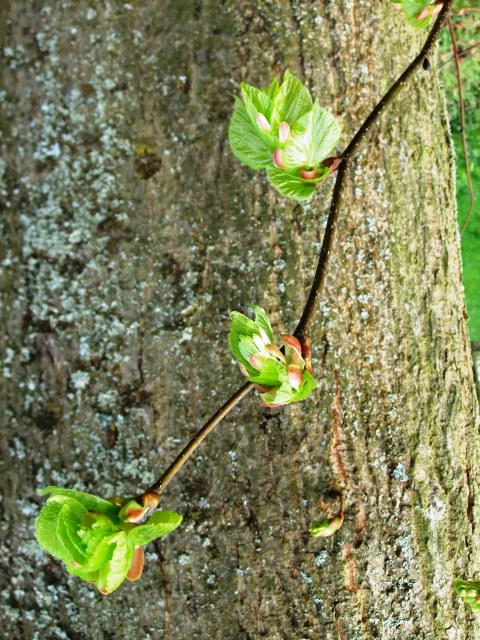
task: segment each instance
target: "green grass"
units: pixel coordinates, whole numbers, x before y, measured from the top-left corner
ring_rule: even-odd
[[[466,116],[466,134],[473,188],[476,200],[470,221],[461,238],[461,246],[463,265],[463,278],[469,318],[468,325],[471,341],[480,341],[480,81],[480,45],[461,60],[461,68]],[[457,191],[458,221],[461,228],[470,204],[461,134],[461,125],[456,72],[454,62],[449,60],[452,54],[452,46],[447,28],[441,38],[440,61],[447,62],[442,68],[442,75],[447,97],[447,103],[457,158]],[[460,51],[480,42],[480,11],[475,10],[453,17]],[[476,6],[476,2],[462,2],[459,6],[472,8]]]
[[[468,324],[471,340],[480,342],[480,184],[479,165],[471,164],[471,168],[473,189],[476,199],[469,223],[461,238],[461,245],[463,265],[463,280],[465,289],[469,319]],[[457,155],[458,170],[457,175],[457,189],[458,221],[461,228],[470,204],[463,154],[460,135],[456,134],[454,138]]]

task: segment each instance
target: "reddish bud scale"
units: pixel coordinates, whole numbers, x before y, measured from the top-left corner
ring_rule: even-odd
[[[131,566],[126,576],[128,580],[133,581],[138,580],[141,576],[143,571],[144,563],[144,552],[142,547],[136,547],[135,550]]]
[[[315,178],[316,174],[316,169],[313,169],[308,171],[306,170],[300,170],[298,175],[302,178],[307,180]]]
[[[285,170],[285,166],[283,160],[283,153],[282,149],[278,148],[273,152],[272,157],[274,165],[275,165],[278,169]]]

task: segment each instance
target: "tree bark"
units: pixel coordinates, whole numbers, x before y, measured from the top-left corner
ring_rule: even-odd
[[[36,490],[51,483],[103,495],[135,495],[158,477],[187,440],[243,381],[227,350],[228,312],[256,303],[266,308],[278,333],[294,330],[313,276],[333,180],[303,207],[285,201],[269,188],[265,176],[238,165],[226,142],[233,95],[242,80],[259,86],[290,67],[343,125],[342,149],[379,98],[418,52],[427,34],[410,31],[387,3],[370,0],[302,2],[180,0],[121,3],[63,0],[53,3],[9,1],[2,3],[4,198],[1,286],[3,322],[2,543],[0,586],[6,604],[0,616],[5,638],[334,639],[478,639],[480,623],[452,590],[452,577],[480,578],[479,440],[478,415],[466,323],[455,212],[454,159],[437,67],[418,74],[368,137],[352,166],[321,311],[314,333],[314,370],[320,386],[305,403],[269,411],[253,393],[212,434],[165,492],[161,505],[185,515],[181,529],[147,549],[144,576],[104,598],[37,548],[32,526],[42,504]],[[340,494],[345,500],[345,524],[331,539],[310,538],[307,525],[339,509]]]

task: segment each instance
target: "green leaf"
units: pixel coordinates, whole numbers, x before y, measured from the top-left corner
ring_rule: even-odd
[[[252,86],[245,83],[241,83],[241,90],[247,112],[250,117],[252,122],[256,124],[256,118],[258,113],[261,113],[269,120],[273,106],[272,100],[268,96],[263,90]]]
[[[82,567],[85,571],[97,571],[104,565],[109,562],[112,558],[115,546],[111,538],[112,534],[111,531],[109,535],[102,538],[97,538],[98,542],[91,555]]]
[[[291,130],[290,136],[284,148],[283,157],[286,171],[315,167],[321,163],[338,143],[341,132],[339,124],[329,112],[319,106],[317,100],[311,109],[296,122]]]
[[[267,175],[270,182],[275,189],[283,196],[298,202],[308,201],[315,191],[316,183],[312,181],[306,181],[299,177],[285,172],[272,165],[267,168]]]
[[[305,370],[302,374],[302,383],[300,387],[296,393],[292,396],[291,402],[297,402],[302,400],[308,397],[312,391],[318,385],[315,379],[309,372]]]
[[[308,90],[297,77],[291,74],[290,70],[286,70],[282,84],[277,91],[273,101],[273,109],[271,119],[277,126],[284,121],[291,126],[312,107],[312,99]]]
[[[261,395],[262,400],[268,405],[274,404],[279,405],[283,405],[291,403],[292,388],[279,387],[273,389],[270,391]]]
[[[259,306],[255,305],[251,305],[251,309],[255,312],[255,323],[262,327],[266,334],[272,345],[274,341],[274,338],[272,328],[268,317],[263,308]]]
[[[99,511],[108,515],[111,517],[115,517],[117,512],[117,507],[108,501],[91,494],[69,489],[53,486],[49,486],[38,491],[40,495],[49,494],[53,496],[64,496],[69,497],[79,502],[84,506],[86,511],[94,510]]]
[[[67,570],[70,574],[74,575],[85,581],[90,582],[96,582],[98,575],[98,571],[92,571],[81,566],[76,566],[67,561],[65,562],[65,566]]]
[[[261,136],[259,127],[253,123],[244,104],[237,97],[236,99],[228,134],[230,146],[235,156],[244,164],[256,170],[264,168],[272,164],[272,150]]]
[[[279,387],[284,382],[288,380],[288,374],[285,366],[277,360],[270,358],[265,361],[265,362],[260,371],[250,377],[249,380],[261,386],[270,387]]]
[[[42,509],[35,523],[35,535],[41,547],[53,556],[64,561],[68,560],[70,556],[61,542],[57,532],[57,525],[61,509],[68,500],[68,498],[58,497],[54,499],[49,499],[47,503]]]
[[[82,522],[85,523],[85,527],[80,527],[78,534],[85,549],[86,561],[83,565],[90,570],[95,570],[110,559],[111,553],[109,549],[109,544],[105,545],[105,540],[118,531],[118,527],[115,526],[105,514],[99,513],[87,512],[82,515]]]
[[[59,540],[69,555],[69,559],[81,565],[83,565],[87,559],[85,548],[78,533],[80,526],[80,519],[84,512],[84,506],[76,506],[75,501],[70,501],[63,505],[58,517],[57,524],[57,535]]]
[[[97,587],[102,594],[107,594],[112,592],[119,587],[126,577],[132,563],[135,548],[130,538],[126,532],[122,531],[113,535],[108,539],[114,547],[111,560],[99,568],[97,582]]]
[[[247,371],[251,374],[255,374],[256,370],[252,367],[248,361],[248,356],[243,355],[248,353],[244,338],[258,334],[258,329],[254,321],[248,318],[244,315],[235,311],[231,313],[231,325],[228,339],[231,350],[235,358],[244,365]],[[256,347],[255,352],[259,350]]]
[[[271,83],[269,87],[265,92],[271,100],[273,100],[279,89],[279,84],[277,78],[274,78]]]
[[[432,19],[431,15],[419,21],[418,17],[427,6],[435,4],[436,3],[429,0],[401,0],[402,10],[408,24],[414,28],[421,29],[429,25]]]
[[[453,581],[455,590],[474,611],[480,611],[480,583],[473,581],[469,581],[456,578]]]
[[[134,545],[135,546],[143,546],[156,539],[166,535],[176,529],[182,521],[183,517],[177,513],[172,511],[162,511],[152,515],[146,524],[131,529],[128,534]]]
[[[251,367],[255,373],[257,370],[251,366],[250,361],[250,357],[255,354],[258,353],[259,349],[250,336],[241,336],[238,343],[238,346],[241,358],[239,360],[245,367],[248,371]]]

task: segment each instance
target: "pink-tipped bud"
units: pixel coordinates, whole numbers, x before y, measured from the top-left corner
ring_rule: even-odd
[[[247,371],[244,365],[240,362],[238,362],[238,365],[241,372],[245,377],[249,377],[250,374]]]
[[[302,178],[307,180],[315,178],[316,174],[316,169],[313,169],[309,171],[305,170],[300,170],[299,172],[299,176]]]
[[[293,336],[289,335],[281,335],[282,339],[285,345],[285,350],[286,362],[297,366],[303,371],[305,364],[302,354],[302,350],[301,345],[298,339]]]
[[[256,118],[257,125],[258,125],[260,129],[266,132],[270,131],[271,130],[271,126],[267,119],[266,118],[262,113],[258,112]]]
[[[149,511],[149,507],[140,505],[139,503],[132,499],[126,502],[121,508],[118,513],[119,519],[125,522],[136,523],[136,524],[140,523],[143,518]]]
[[[268,358],[268,356],[263,354],[258,353],[251,356],[250,356],[249,360],[252,367],[260,371],[262,369],[265,362]]]
[[[290,127],[288,123],[284,121],[280,123],[279,128],[279,138],[280,142],[285,143],[288,139],[290,135]]]
[[[433,8],[430,4],[429,6],[425,7],[422,11],[417,17],[417,20],[422,20],[432,15]]]
[[[291,363],[288,367],[288,373],[289,381],[292,387],[296,390],[300,388],[302,381],[302,373],[300,367]]]
[[[391,7],[399,11],[403,10],[402,9],[402,7],[401,3],[391,3]]]
[[[274,165],[278,168],[282,170],[285,170],[285,166],[283,160],[283,153],[282,149],[278,148],[273,152],[272,156]]]
[[[267,393],[272,390],[273,387],[264,386],[256,384],[254,384],[255,389],[256,389],[262,393]]]
[[[330,170],[330,174],[337,170],[343,158],[340,156],[332,156],[334,157],[329,157],[325,159],[322,163],[323,166],[328,166]]]
[[[285,345],[292,348],[293,349],[301,356],[302,354],[302,350],[301,345],[299,341],[296,337],[287,334],[283,334],[281,337]]]
[[[256,334],[252,336],[252,339],[256,347],[262,352],[265,348],[266,344],[262,336]],[[268,339],[267,337],[267,341],[268,343]]]
[[[422,20],[429,17],[434,17],[438,15],[442,9],[443,5],[443,3],[441,2],[434,5],[430,5],[424,8],[424,10],[418,15],[417,20],[421,21]]]
[[[267,344],[266,347],[267,352],[271,355],[275,357],[282,362],[285,363],[286,361],[285,355],[276,346],[272,344]]]

